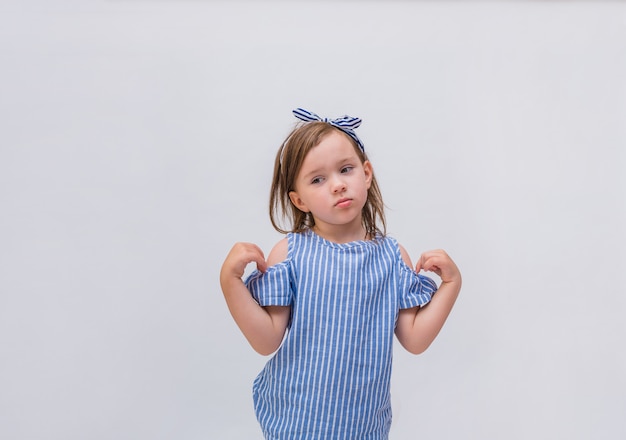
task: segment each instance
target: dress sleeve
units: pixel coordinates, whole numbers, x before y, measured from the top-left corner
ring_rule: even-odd
[[[262,306],[290,306],[293,301],[293,285],[290,275],[290,267],[288,261],[284,261],[268,268],[265,273],[256,270],[246,279],[245,284],[258,304]]]
[[[400,262],[400,280],[399,289],[400,295],[400,308],[403,309],[426,305],[431,301],[432,297],[438,288],[435,282],[430,278],[424,275],[418,274],[403,262]]]

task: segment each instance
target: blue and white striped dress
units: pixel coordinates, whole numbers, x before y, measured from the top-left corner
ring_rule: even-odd
[[[303,233],[288,233],[288,254],[286,260],[269,268],[265,273],[253,272],[245,282],[259,305],[291,306],[292,313],[288,331],[282,345],[254,381],[253,394],[256,414],[266,439],[387,439],[391,422],[390,386],[393,335],[399,309],[427,304],[437,287],[430,278],[417,274],[403,262],[397,241],[389,237],[339,244],[328,241],[309,230]]]

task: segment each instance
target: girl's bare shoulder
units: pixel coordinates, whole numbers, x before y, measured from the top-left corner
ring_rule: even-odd
[[[287,238],[284,238],[278,242],[272,249],[267,259],[268,266],[272,266],[281,262],[287,259],[288,253],[288,242]]]
[[[412,267],[412,263],[409,255],[405,248],[402,245],[398,244],[403,261],[405,262],[407,266]]]

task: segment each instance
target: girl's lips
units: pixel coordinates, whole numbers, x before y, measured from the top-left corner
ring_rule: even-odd
[[[337,202],[335,206],[340,208],[344,208],[349,207],[352,203],[352,201],[353,200],[345,198],[347,199],[341,199]]]

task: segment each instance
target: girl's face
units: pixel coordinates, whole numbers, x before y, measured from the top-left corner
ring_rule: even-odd
[[[303,162],[295,182],[295,190],[288,193],[292,203],[301,211],[310,213],[314,216],[316,232],[326,238],[331,238],[337,241],[351,241],[364,238],[364,230],[361,217],[362,209],[366,202],[373,175],[372,167],[369,161],[361,162],[352,143],[346,135],[337,131],[333,131],[323,138],[321,142],[310,150]]]

